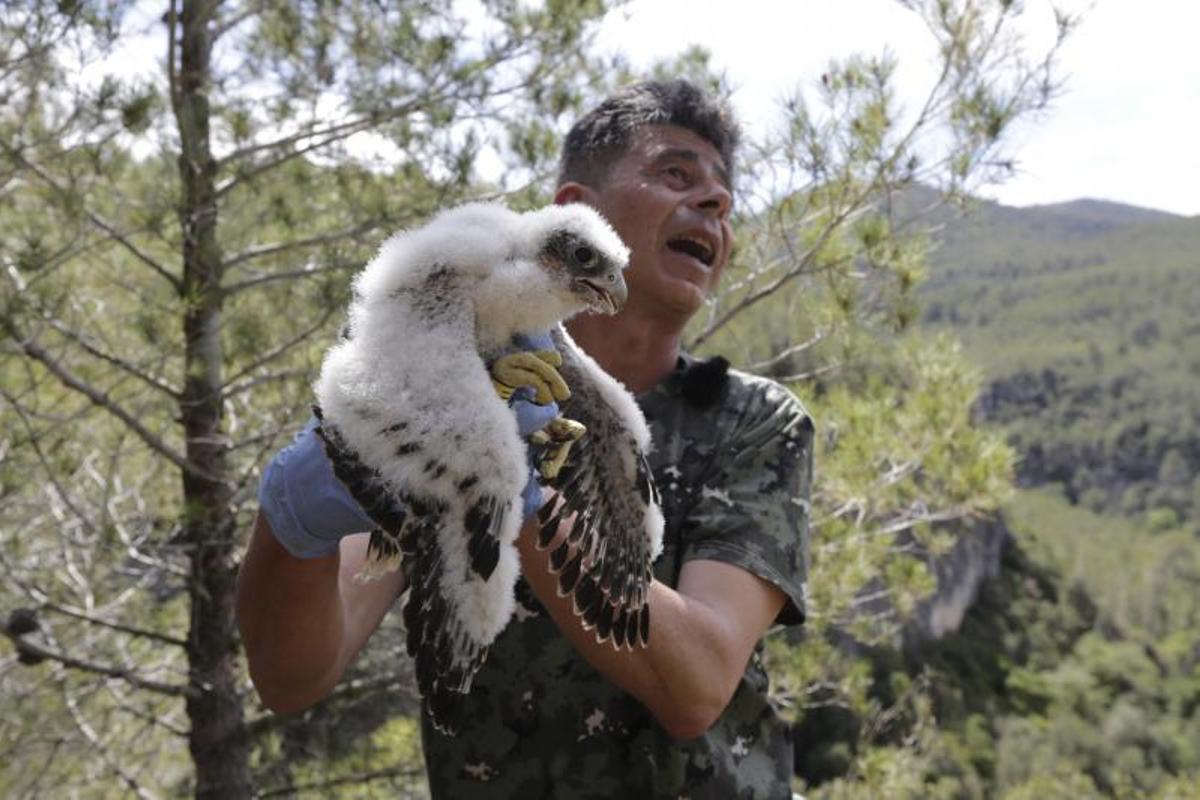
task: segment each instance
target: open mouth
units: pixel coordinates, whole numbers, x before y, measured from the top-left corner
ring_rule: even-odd
[[[667,247],[673,251],[687,255],[699,261],[706,267],[711,267],[715,255],[713,247],[706,241],[697,237],[689,236],[681,236],[667,240]]]
[[[607,314],[616,314],[619,309],[616,300],[608,290],[599,284],[589,279],[581,279],[577,282],[585,289],[592,299],[591,306],[597,310]]]

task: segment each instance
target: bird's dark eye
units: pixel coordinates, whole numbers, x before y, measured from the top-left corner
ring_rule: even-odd
[[[575,248],[572,254],[576,264],[580,266],[587,266],[595,259],[596,253],[592,248],[582,245]]]

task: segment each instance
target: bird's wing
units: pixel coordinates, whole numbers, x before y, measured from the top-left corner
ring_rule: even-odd
[[[473,345],[473,317],[468,305],[455,303],[443,285],[440,292],[417,292],[406,307],[393,307],[379,329],[364,325],[327,354],[316,390],[323,414],[320,430],[335,472],[379,527],[372,533],[368,571],[404,564],[411,585],[404,611],[409,652],[415,659],[418,683],[435,723],[444,729],[456,728],[455,710],[486,655],[487,647],[512,616],[519,559],[514,542],[520,526],[521,491],[527,478],[526,451],[509,408],[495,394],[487,369]]]
[[[650,444],[648,427],[631,394],[576,346],[560,326],[551,333],[564,362],[559,370],[573,394],[561,406],[562,416],[582,422],[588,430],[572,447],[566,463],[549,485],[558,492],[559,501],[545,504],[539,514],[541,545],[549,546],[564,519],[572,519],[567,537],[551,553],[551,568],[557,573],[560,595],[572,595],[575,610],[588,628],[594,628],[599,642],[610,640],[617,649],[647,643],[649,632],[648,588],[652,578],[652,563],[661,551],[663,523],[658,494],[646,458]]]

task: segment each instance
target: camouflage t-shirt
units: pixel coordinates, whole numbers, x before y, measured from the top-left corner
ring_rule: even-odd
[[[494,643],[469,695],[463,732],[453,739],[435,731],[425,718],[422,730],[432,797],[459,800],[502,798],[581,800],[595,798],[720,798],[789,799],[793,760],[789,730],[767,701],[768,680],[761,661],[760,642],[727,709],[706,735],[683,742],[670,737],[636,699],[617,688],[579,656],[521,580],[517,615]],[[655,565],[656,578],[674,587],[684,562],[708,558],[737,565],[777,586],[789,598],[777,622],[794,625],[803,622],[813,426],[801,404],[779,384],[731,370],[724,391],[705,408],[685,398],[683,375],[693,362],[685,356],[669,379],[637,399],[650,424],[654,442],[651,464],[662,492],[665,519],[664,551]]]

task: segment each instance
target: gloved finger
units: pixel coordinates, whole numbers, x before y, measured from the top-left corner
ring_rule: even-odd
[[[516,418],[519,434],[524,438],[544,428],[559,415],[559,409],[557,404],[552,402],[545,405],[518,398],[514,393],[514,398],[509,402]]]
[[[522,506],[523,519],[528,520],[534,516],[542,504],[543,500],[543,491],[535,473],[531,471],[526,485],[522,493]]]
[[[502,356],[494,362],[490,370],[493,379],[509,386],[533,386],[537,394],[537,401],[544,404],[553,400],[561,402],[570,398],[570,391],[562,377],[554,367],[541,359],[534,353],[522,352]]]
[[[520,400],[528,402],[535,402],[536,392],[532,386],[519,386],[514,389],[510,389],[508,393],[508,398],[512,402]]]
[[[518,349],[526,351],[549,350],[553,350],[554,346],[553,342],[548,331],[536,331],[526,334],[518,333],[513,336],[511,341]]]

